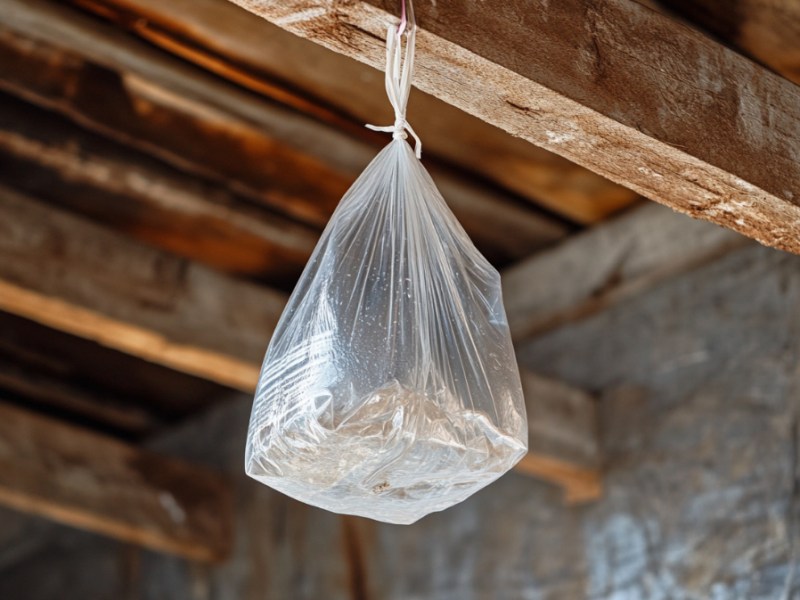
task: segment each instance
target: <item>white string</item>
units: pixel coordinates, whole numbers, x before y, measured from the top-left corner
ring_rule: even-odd
[[[367,124],[366,127],[374,131],[393,132],[393,139],[407,139],[407,131],[415,141],[415,156],[421,160],[421,141],[405,117],[407,104],[410,92],[414,61],[415,37],[415,28],[411,27],[406,34],[406,46],[405,57],[401,65],[401,56],[402,36],[395,27],[390,25],[387,32],[387,41],[385,85],[388,98],[395,112],[395,121],[393,125],[387,126],[378,126]]]

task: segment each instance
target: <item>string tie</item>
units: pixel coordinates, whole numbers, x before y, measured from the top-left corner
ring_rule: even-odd
[[[407,139],[409,133],[415,141],[415,156],[421,160],[421,141],[405,117],[413,72],[415,43],[415,27],[407,29],[406,38],[405,58],[401,61],[402,30],[390,25],[387,32],[385,85],[388,98],[395,112],[395,120],[393,125],[387,126],[378,126],[367,124],[366,127],[374,131],[389,132],[393,133],[393,139]]]

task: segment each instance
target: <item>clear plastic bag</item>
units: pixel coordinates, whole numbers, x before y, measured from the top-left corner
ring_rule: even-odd
[[[340,202],[291,297],[271,341],[260,376],[248,434],[245,469],[250,476],[297,499],[336,512],[364,516],[391,523],[411,523],[425,515],[460,502],[510,469],[527,451],[527,423],[518,370],[502,302],[499,274],[474,247],[405,139],[403,117],[392,129],[396,138],[378,154]],[[390,75],[397,86],[404,116],[403,79]],[[389,63],[400,52],[389,44]],[[390,71],[399,71],[399,58]],[[413,57],[413,31],[409,44]]]

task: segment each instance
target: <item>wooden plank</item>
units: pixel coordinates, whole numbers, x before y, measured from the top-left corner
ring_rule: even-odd
[[[73,0],[75,4],[104,17],[156,45],[238,84],[362,137],[369,134],[362,123],[391,121],[391,111],[385,97],[383,75],[378,71],[291,34],[229,3],[212,0],[177,0],[167,3],[156,0]],[[636,194],[564,159],[511,136],[427,94],[417,93],[411,98],[410,117],[416,129],[423,137],[426,156],[434,155],[494,182],[530,200],[581,223],[597,221],[637,199]]]
[[[319,232],[256,206],[222,187],[187,176],[148,158],[85,132],[54,115],[0,95],[0,175],[5,183],[87,215],[113,228],[182,255],[234,273],[260,277],[285,284],[294,283],[316,243]]]
[[[460,0],[446,3],[422,3],[418,8],[418,87],[498,127],[563,156],[674,209],[715,222],[777,248],[800,253],[800,89],[705,36],[641,5],[627,0],[608,0],[601,3],[570,0],[538,5],[534,11],[528,2],[483,2]],[[396,7],[380,0],[346,2],[293,0],[234,0],[238,4],[295,33],[379,68],[383,64],[385,27]]]
[[[521,376],[526,402],[529,432],[529,453],[516,465],[516,470],[545,481],[553,482],[564,488],[565,502],[573,504],[596,500],[602,496],[601,456],[597,406],[596,400],[586,393],[563,383],[540,376],[527,369],[521,369]]]
[[[0,94],[0,177],[5,185],[88,216],[114,229],[161,248],[235,274],[245,275],[288,287],[296,281],[317,241],[319,231],[265,209],[213,182],[203,181],[81,129],[60,116]]]
[[[698,26],[712,33],[728,44],[757,60],[793,82],[800,83],[800,4],[793,0],[739,0],[733,5],[715,0],[658,0],[658,5],[667,8]]]
[[[513,337],[517,342],[603,310],[681,273],[698,267],[750,242],[747,238],[723,228],[687,217],[660,206],[648,204],[580,234],[552,249],[538,254],[503,271],[504,301]]]
[[[345,190],[374,156],[377,147],[228,83],[91,18],[70,9],[37,0],[8,0],[0,30],[0,88],[61,113],[86,127],[151,154],[180,168],[224,184],[234,191],[316,227],[324,225]],[[532,207],[434,163],[430,170],[447,200],[480,248],[492,259],[502,262],[520,258],[564,236],[565,224],[535,211]]]
[[[0,309],[160,364],[236,388],[251,390],[258,374],[258,360],[285,304],[284,294],[224,276],[164,252],[129,241],[86,221],[40,204],[6,189],[0,189]]]
[[[0,505],[103,534],[159,551],[177,554],[194,560],[214,561],[223,559],[230,551],[232,519],[230,494],[224,480],[214,472],[144,451],[108,438],[29,413],[0,403]]]
[[[93,390],[84,388],[67,379],[62,379],[35,369],[6,360],[0,360],[0,389],[24,400],[26,405],[44,408],[62,417],[66,415],[101,427],[105,430],[116,435],[132,438],[139,438],[158,429],[164,424],[151,413],[141,407],[124,403],[117,398],[102,395]]]
[[[147,414],[153,423],[170,424],[205,410],[228,392],[229,388],[204,378],[194,376],[100,345],[89,339],[74,336],[7,312],[0,311],[0,359],[12,365],[18,365],[37,382],[60,382],[94,391],[101,396],[103,407],[114,406],[113,399],[119,400],[119,408],[131,409],[134,414]],[[76,416],[76,424],[86,424],[90,421]],[[102,407],[91,414],[96,417],[105,412]],[[142,431],[146,436],[154,432],[150,431]],[[69,419],[66,411],[60,414]]]

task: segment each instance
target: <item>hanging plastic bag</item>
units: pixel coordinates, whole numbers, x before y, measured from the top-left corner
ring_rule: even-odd
[[[381,151],[341,200],[285,308],[268,349],[259,380],[248,435],[245,470],[252,477],[299,500],[331,511],[405,524],[462,501],[509,470],[527,451],[527,423],[517,364],[502,303],[499,274],[476,249],[447,206],[419,159],[421,143],[405,120],[414,52],[414,28],[408,30],[405,58],[401,67],[401,31],[390,27],[387,40],[387,92],[396,114],[395,126],[374,129],[393,131],[393,141]],[[416,140],[416,158],[405,138],[408,130]]]

